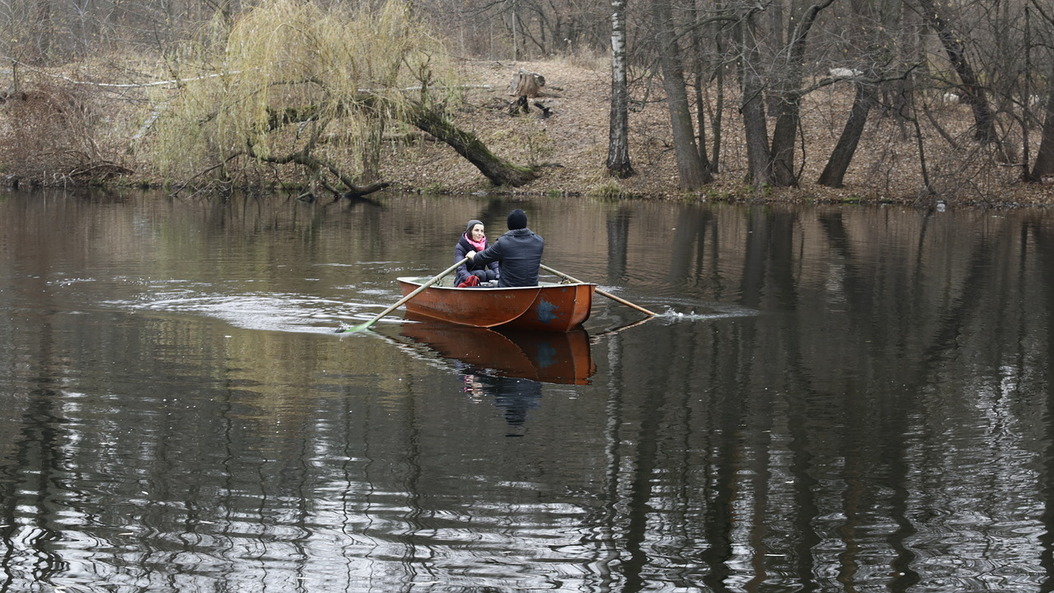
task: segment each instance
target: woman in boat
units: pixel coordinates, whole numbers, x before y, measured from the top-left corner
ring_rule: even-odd
[[[466,286],[475,286],[485,282],[496,281],[500,275],[500,267],[498,262],[494,261],[486,264],[482,263],[474,264],[471,260],[467,263],[456,268],[455,286],[460,286],[467,282]],[[468,221],[465,232],[461,235],[455,247],[454,262],[460,261],[465,258],[468,253],[482,251],[488,247],[484,225],[481,221],[474,219]]]

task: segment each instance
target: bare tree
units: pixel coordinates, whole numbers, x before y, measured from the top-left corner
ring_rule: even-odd
[[[1028,181],[1039,182],[1054,177],[1054,45],[1048,40],[1046,47],[1046,62],[1048,66],[1046,96],[1040,144],[1036,157],[1034,166],[1027,178]],[[1039,0],[1033,0],[1031,8],[1037,11],[1047,25],[1049,32],[1054,32],[1054,12],[1045,4]]]
[[[817,182],[818,184],[830,187],[839,188],[843,186],[844,178],[862,136],[864,127],[871,109],[877,103],[877,89],[873,84],[856,82],[855,87],[855,94],[853,104],[849,116],[836,144]]]
[[[764,100],[765,83],[761,70],[760,50],[757,33],[756,15],[760,8],[748,5],[736,27],[739,58],[737,63],[741,88],[741,110],[743,121],[749,174],[752,185],[757,189],[771,184],[773,180],[771,155],[769,145]]]
[[[713,180],[706,154],[706,147],[697,145],[685,82],[681,49],[679,45],[669,0],[652,0],[652,10],[653,24],[658,45],[658,57],[672,129],[675,155],[679,176],[680,188],[694,191]]]
[[[994,143],[999,141],[995,129],[995,118],[990,105],[985,88],[975,71],[971,62],[967,56],[962,34],[955,29],[932,0],[917,0],[922,13],[936,32],[949,60],[960,79],[961,99],[970,106],[974,117],[975,137],[981,143]]]
[[[779,70],[779,101],[777,111],[777,121],[774,129],[771,149],[773,182],[780,186],[790,186],[798,184],[798,175],[795,165],[795,146],[801,119],[800,109],[801,105],[804,61],[808,36],[820,12],[831,5],[834,0],[823,0],[818,3],[806,8],[796,20],[789,39],[789,46],[780,54],[788,56],[786,61]]]
[[[496,58],[520,60],[584,50],[602,51],[609,41],[609,0],[429,0],[414,3],[416,7],[441,31],[445,31],[452,45],[472,54]]]
[[[1046,178],[1054,177],[1054,79],[1052,79],[1051,85],[1047,92],[1045,115],[1040,146],[1036,156],[1035,163],[1028,180],[1035,182],[1041,182]]]
[[[846,80],[854,85],[854,99],[849,115],[836,144],[817,182],[821,185],[832,187],[842,187],[845,176],[861,139],[869,114],[878,101],[878,83],[874,82],[879,73],[873,66],[866,75],[867,79],[861,79],[865,74],[861,69],[848,68],[851,77]],[[850,25],[852,33],[856,38],[867,40],[868,54],[876,55],[882,46],[888,46],[888,40],[874,34],[876,27],[867,25],[878,24],[881,29],[890,21],[876,17],[888,3],[874,3],[863,0],[851,0],[850,4],[854,22]],[[894,6],[899,7],[901,2],[895,2]]]
[[[629,153],[628,99],[625,16],[625,0],[612,0],[611,67],[612,78],[611,87],[609,137],[609,144],[606,168],[610,175],[619,178],[631,177],[634,173]]]

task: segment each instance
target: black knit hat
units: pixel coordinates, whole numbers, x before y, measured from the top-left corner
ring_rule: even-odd
[[[527,215],[520,209],[515,209],[508,215],[507,224],[509,230],[523,229],[527,227]]]

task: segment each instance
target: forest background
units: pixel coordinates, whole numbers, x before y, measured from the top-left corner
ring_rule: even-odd
[[[429,192],[518,192],[571,195],[914,203],[1049,204],[1054,200],[1054,9],[1044,0],[351,0],[0,0],[0,179],[6,187],[104,185],[163,186],[176,193],[288,188],[304,199],[357,198],[385,188]]]

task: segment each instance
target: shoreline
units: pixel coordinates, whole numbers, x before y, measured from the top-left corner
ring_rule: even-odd
[[[538,178],[521,187],[497,187],[450,147],[409,126],[393,130],[382,147],[375,179],[390,184],[386,191],[421,194],[460,194],[533,197],[562,196],[602,199],[732,203],[791,204],[900,205],[921,208],[954,207],[991,208],[1041,207],[1054,205],[1054,186],[1020,182],[1021,167],[997,164],[993,156],[973,146],[975,162],[964,163],[964,146],[954,150],[934,140],[925,157],[929,180],[924,184],[913,152],[915,139],[898,137],[895,123],[878,113],[873,115],[840,189],[815,184],[853,99],[848,85],[813,92],[803,104],[802,135],[798,186],[755,189],[746,182],[746,158],[742,129],[731,100],[723,106],[721,154],[715,181],[697,191],[679,190],[667,109],[654,80],[642,79],[632,91],[639,99],[630,114],[630,159],[637,174],[624,180],[610,177],[604,167],[607,151],[610,75],[605,58],[561,58],[528,62],[458,60],[462,100],[450,117],[457,126],[477,136],[495,155],[513,164],[541,171]],[[109,124],[96,140],[103,148],[94,160],[59,175],[60,167],[46,167],[51,183],[24,183],[13,166],[0,162],[0,189],[70,187],[127,188],[187,191],[310,191],[313,183],[305,171],[243,160],[228,179],[210,181],[205,170],[187,179],[165,179],[149,162],[150,141],[141,138],[154,103],[137,103],[95,89],[84,98]],[[538,99],[546,111],[532,107],[528,115],[509,115],[508,80],[522,70],[543,74],[547,83]],[[966,109],[956,105],[944,113],[956,133],[968,136],[970,119]],[[316,187],[318,203],[332,200],[335,195]],[[35,147],[8,142],[26,153]],[[201,186],[189,183],[200,175]]]

